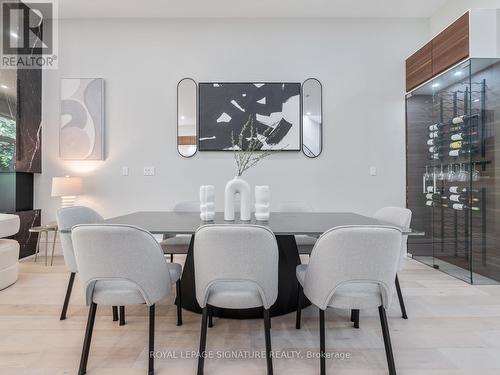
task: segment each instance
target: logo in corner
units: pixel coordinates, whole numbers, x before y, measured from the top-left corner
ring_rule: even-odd
[[[28,2],[7,0],[0,0],[1,18],[2,23],[1,34],[1,53],[0,68],[9,69],[37,69],[42,68],[57,69],[57,50],[58,46],[57,21],[57,3],[53,0],[33,0]]]

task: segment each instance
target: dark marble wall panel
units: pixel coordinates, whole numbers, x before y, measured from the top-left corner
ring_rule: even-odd
[[[41,70],[18,70],[17,109],[17,144],[16,167],[16,172],[41,173],[41,106],[42,74]]]
[[[41,210],[31,210],[27,211],[22,211],[14,213],[20,217],[20,229],[18,233],[11,238],[19,242],[20,246],[20,258],[26,257],[35,253],[37,238],[37,233],[30,233],[29,229],[34,226],[39,226],[41,221]]]

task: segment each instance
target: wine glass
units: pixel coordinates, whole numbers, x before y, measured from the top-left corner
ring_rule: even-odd
[[[437,180],[441,181],[445,180],[445,175],[443,170],[443,166],[441,163],[440,171],[437,175]]]
[[[476,182],[480,180],[481,176],[480,172],[477,168],[476,164],[474,162],[474,169],[472,173],[472,180]]]
[[[431,179],[431,174],[429,174],[428,170],[428,166],[425,166],[425,172],[424,177],[426,181],[430,181]]]
[[[459,181],[463,182],[468,181],[469,177],[469,171],[463,166],[465,165],[461,163],[460,166],[460,171],[458,175],[458,181]]]
[[[455,170],[455,168],[454,164],[450,164],[452,165],[448,165],[447,181],[452,182],[456,180],[456,174],[454,168]]]

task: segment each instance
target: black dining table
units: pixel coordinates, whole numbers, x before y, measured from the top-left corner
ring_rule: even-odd
[[[243,222],[237,220],[229,222],[224,220],[224,213],[216,213],[214,220],[209,222],[201,221],[199,213],[193,212],[151,211],[142,211],[103,220],[104,224],[121,224],[137,226],[154,234],[171,235],[186,234],[191,236],[190,243],[181,278],[182,308],[194,312],[201,313],[201,309],[196,300],[195,289],[194,257],[193,253],[195,233],[200,226],[211,224],[254,224],[268,227],[275,234],[279,251],[278,290],[277,300],[270,310],[271,316],[277,316],[296,311],[298,287],[296,276],[296,268],[301,262],[295,238],[296,235],[305,235],[317,237],[331,228],[349,225],[391,225],[370,217],[348,212],[271,212],[269,220],[264,222],[255,220]],[[248,309],[244,310],[213,308],[213,315],[225,318],[245,319],[262,317],[262,308]],[[422,234],[407,229],[403,234],[416,235]],[[310,302],[305,300],[302,307],[306,307]]]

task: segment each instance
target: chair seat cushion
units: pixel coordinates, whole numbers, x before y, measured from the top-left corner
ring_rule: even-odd
[[[189,246],[191,239],[191,235],[177,235],[177,236],[165,239],[160,242],[163,252],[167,254],[187,254]]]
[[[215,283],[210,289],[208,296],[208,304],[216,307],[227,308],[241,309],[259,307],[263,306],[263,302],[258,289],[255,283],[247,281],[221,281]]]
[[[19,255],[19,245],[17,241],[8,239],[0,239],[0,270],[10,267],[18,263]]]
[[[0,214],[0,238],[11,236],[15,235],[19,230],[20,223],[19,216],[10,214]]]
[[[102,281],[97,281],[94,288],[92,300],[97,304],[112,305],[126,305],[141,304],[145,303],[144,297],[142,295],[136,284],[125,280],[100,280]]]
[[[172,282],[176,282],[180,277],[182,273],[182,267],[180,264],[176,263],[168,263],[169,270],[170,276]]]
[[[356,309],[375,308],[382,305],[382,296],[379,284],[366,282],[351,282],[342,285],[337,288],[328,306],[330,307],[346,309]]]
[[[133,283],[126,280],[118,279],[120,280],[102,280],[95,283],[93,294],[93,301],[98,304],[111,305],[128,305],[141,304],[145,303],[145,300],[136,284]],[[182,271],[182,265],[175,263],[168,263],[170,277],[172,282],[176,282],[180,278]]]
[[[356,309],[373,308],[382,305],[382,297],[379,285],[375,283],[365,282],[350,282],[341,285],[337,288],[328,306],[331,307],[346,309]],[[308,266],[307,264],[302,264],[296,267],[296,278],[303,287]]]

